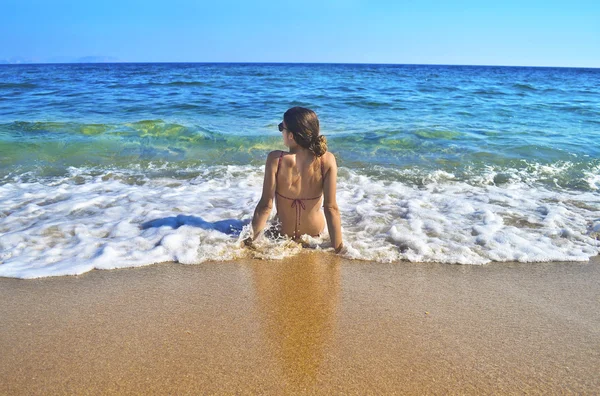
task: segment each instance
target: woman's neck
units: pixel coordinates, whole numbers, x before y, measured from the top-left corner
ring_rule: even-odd
[[[289,153],[294,154],[298,157],[302,159],[310,159],[312,160],[314,155],[311,151],[300,146],[296,146],[292,148],[289,148]]]

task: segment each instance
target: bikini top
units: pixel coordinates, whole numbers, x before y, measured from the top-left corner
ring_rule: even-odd
[[[322,194],[318,196],[309,198],[293,198],[285,196],[275,191],[275,194],[280,197],[291,201],[291,207],[296,209],[296,225],[294,235],[295,238],[300,225],[300,217],[302,209],[306,209],[304,201],[320,199]],[[276,173],[276,181],[280,167],[282,159],[284,153],[285,152],[281,151],[278,162]],[[323,157],[319,157],[320,166],[322,178],[324,184],[324,168],[322,158]]]

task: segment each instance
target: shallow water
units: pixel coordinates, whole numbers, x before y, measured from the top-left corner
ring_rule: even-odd
[[[275,258],[296,254],[300,247],[288,241],[261,241],[256,251],[238,248],[261,191],[264,159],[269,151],[284,148],[277,127],[286,108],[298,105],[313,108],[320,116],[321,127],[340,166],[338,191],[347,257],[381,261],[410,260],[470,264],[504,261],[586,260],[600,251],[600,98],[600,69],[583,69],[392,65],[271,64],[91,64],[83,65],[0,65],[0,276],[29,277],[82,273],[91,269],[141,265],[170,260],[187,263],[249,256]],[[328,237],[321,239],[305,238],[315,248],[329,249]]]

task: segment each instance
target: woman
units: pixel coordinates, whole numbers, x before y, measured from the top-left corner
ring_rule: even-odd
[[[324,231],[326,221],[332,245],[337,253],[343,248],[340,215],[336,200],[337,164],[334,156],[327,151],[326,138],[320,134],[318,116],[311,110],[300,107],[295,107],[286,111],[278,129],[282,132],[284,145],[289,148],[289,152],[273,151],[267,156],[262,196],[255,210],[252,222],[252,237],[244,241],[249,245],[263,230],[271,212],[274,196],[277,210],[277,215],[281,224],[280,233],[295,239],[305,234],[317,236]],[[322,195],[324,211],[320,211]]]

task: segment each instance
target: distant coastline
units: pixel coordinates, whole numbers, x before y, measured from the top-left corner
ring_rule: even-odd
[[[32,58],[16,57],[5,59],[0,59],[0,64],[29,64],[68,63],[121,63],[121,60],[115,57],[107,56],[85,56],[83,57],[56,57],[49,59],[44,60]]]

